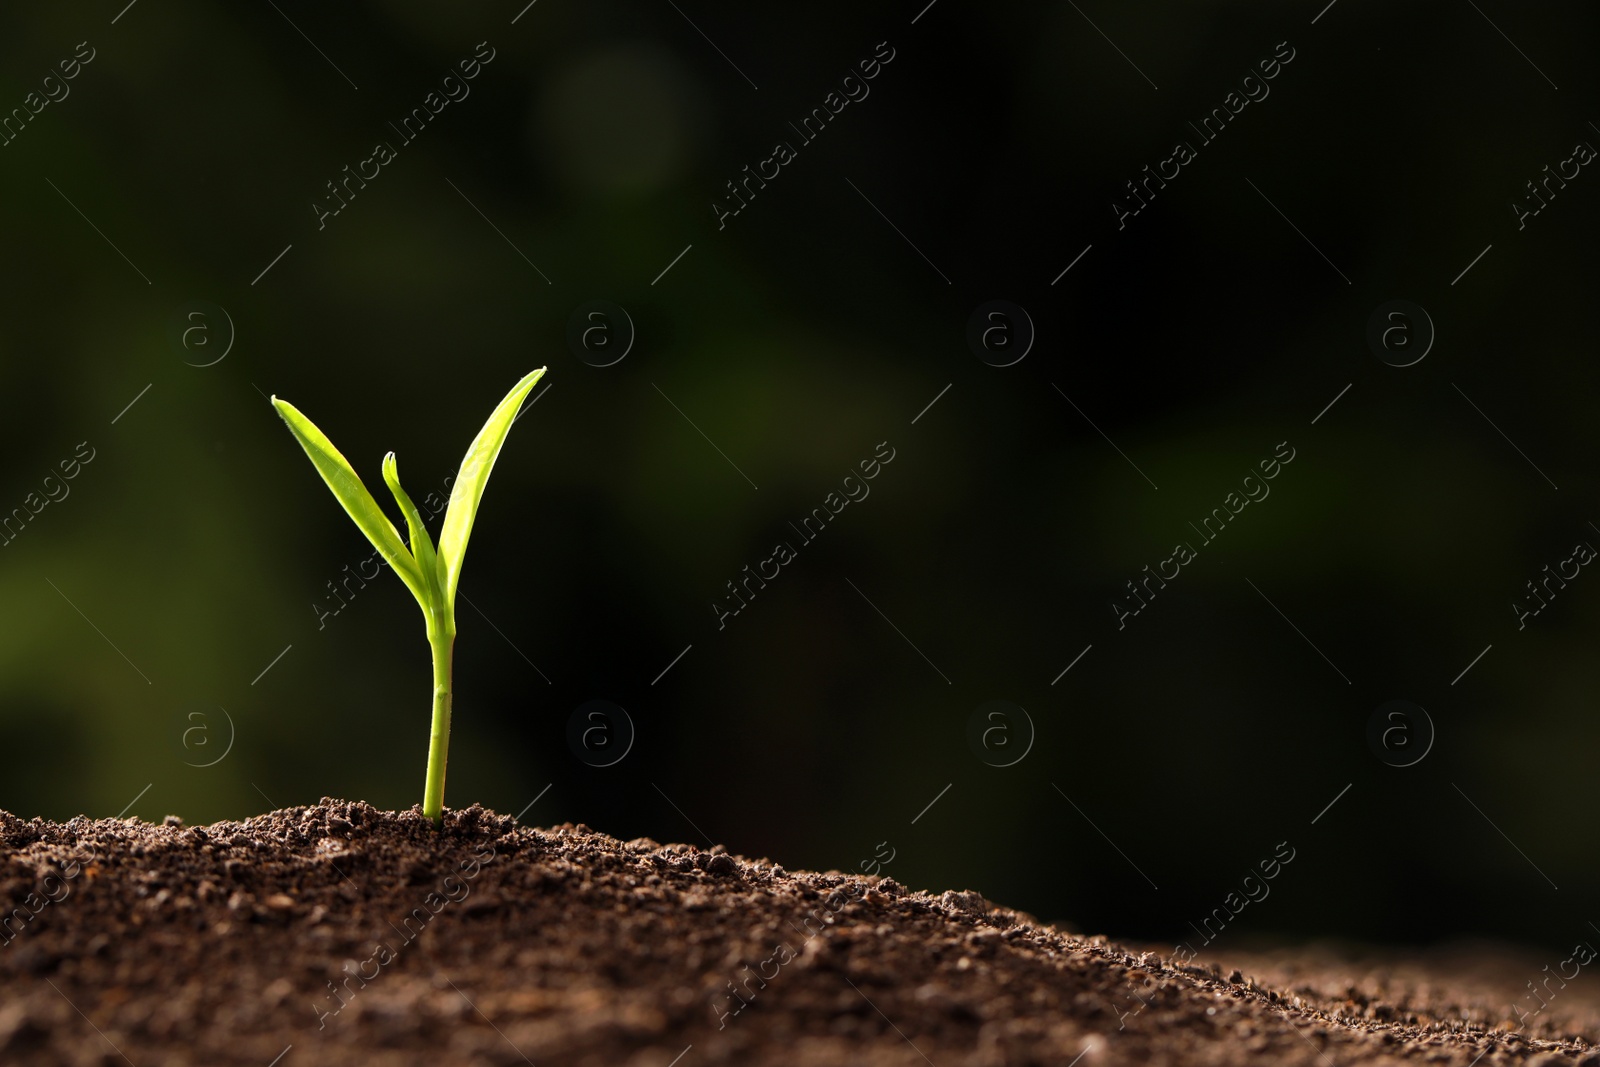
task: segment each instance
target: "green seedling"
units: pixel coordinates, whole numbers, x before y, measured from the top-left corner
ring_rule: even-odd
[[[487,480],[526,395],[546,371],[543,367],[524,376],[499,404],[468,449],[455,480],[436,549],[417,509],[399,482],[395,453],[386,453],[381,471],[401,510],[409,532],[409,548],[346,459],[305,415],[289,403],[272,396],[271,402],[344,509],[414,595],[424,612],[433,665],[432,724],[422,813],[437,823],[441,819],[452,705],[453,646],[456,633],[454,604],[464,553]]]

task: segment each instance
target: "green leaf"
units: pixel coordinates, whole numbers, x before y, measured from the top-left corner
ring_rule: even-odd
[[[382,468],[383,477],[399,505],[407,523],[411,551],[418,564],[423,580],[429,591],[430,600],[435,607],[441,604],[441,584],[435,549],[418,510],[400,484],[395,453],[391,451],[384,456]]]
[[[446,605],[453,605],[464,553],[487,481],[507,435],[527,394],[545,372],[546,368],[539,368],[522,378],[498,405],[468,449],[454,483],[438,546],[438,559],[443,570]]]
[[[416,560],[400,539],[399,534],[345,458],[307,417],[292,405],[273,396],[271,402],[340,503],[356,524],[383,556],[425,609],[428,607],[422,573]]]

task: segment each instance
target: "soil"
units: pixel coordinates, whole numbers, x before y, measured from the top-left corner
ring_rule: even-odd
[[[984,1067],[1030,1064],[1482,1064],[1600,1064],[1583,1035],[1600,1032],[1600,1005],[1576,980],[1518,1028],[1511,1009],[1541,964],[1477,951],[1464,960],[1371,961],[1308,952],[1234,957],[1183,968],[1155,952],[1073,935],[967,892],[913,893],[890,879],[789,871],[770,862],[643,839],[625,843],[577,825],[537,830],[478,807],[449,812],[439,831],[419,815],[324,799],[323,803],[205,827],[79,818],[63,824],[0,815],[0,906],[10,909],[0,936],[0,1063],[250,1066],[532,1064],[700,1067],[704,1064]]]

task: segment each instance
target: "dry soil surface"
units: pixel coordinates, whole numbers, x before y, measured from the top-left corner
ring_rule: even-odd
[[[1028,1065],[1354,1064],[1600,1064],[1583,1035],[1600,1034],[1600,1005],[1575,981],[1522,1024],[1511,1015],[1527,981],[1545,977],[1537,963],[1477,953],[1460,960],[1360,961],[1318,953],[1224,957],[1215,965],[1181,967],[1153,952],[1069,934],[968,892],[914,893],[890,880],[787,870],[770,862],[648,840],[622,842],[578,825],[537,830],[478,807],[449,812],[439,831],[420,816],[332,800],[205,827],[79,818],[63,824],[0,815],[0,1063],[174,1065],[403,1065],[506,1064],[695,1067],[706,1064],[985,1067]]]

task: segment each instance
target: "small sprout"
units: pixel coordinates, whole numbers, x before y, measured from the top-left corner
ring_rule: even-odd
[[[437,547],[432,542],[415,505],[400,484],[394,452],[385,455],[381,471],[404,516],[409,536],[409,548],[346,459],[305,415],[288,402],[272,397],[271,402],[345,510],[415,596],[425,615],[427,635],[432,651],[434,683],[431,734],[422,813],[437,823],[441,819],[452,705],[453,644],[456,633],[454,603],[464,553],[487,480],[525,397],[546,371],[544,367],[525,375],[498,405],[469,448],[455,479]]]

